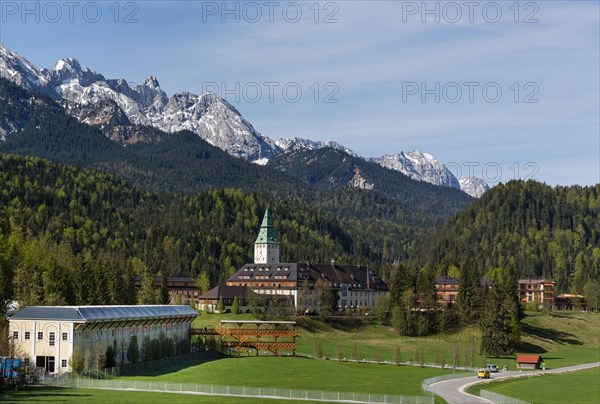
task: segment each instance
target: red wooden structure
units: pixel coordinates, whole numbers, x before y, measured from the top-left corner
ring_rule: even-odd
[[[192,329],[190,333],[198,335],[219,335],[221,338],[221,349],[234,349],[239,356],[243,350],[249,351],[253,349],[258,357],[261,350],[266,353],[269,352],[277,356],[281,356],[283,351],[291,352],[295,357],[296,349],[296,321],[265,321],[243,320],[222,320],[219,329],[209,328]]]

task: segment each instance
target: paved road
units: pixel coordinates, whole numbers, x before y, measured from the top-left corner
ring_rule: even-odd
[[[474,376],[438,382],[428,386],[427,390],[440,396],[449,403],[454,404],[491,403],[491,401],[469,394],[464,391],[470,385],[487,381],[483,381]],[[529,371],[502,371],[494,374],[489,381],[545,374],[556,374],[588,369],[600,366],[600,362],[591,363],[549,370]]]

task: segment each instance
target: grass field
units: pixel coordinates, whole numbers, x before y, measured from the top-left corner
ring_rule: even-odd
[[[232,385],[334,391],[342,391],[410,395],[424,395],[421,389],[421,381],[426,378],[448,373],[440,369],[387,365],[365,364],[287,357],[251,357],[247,358],[229,358],[210,361],[191,367],[165,369],[159,373],[149,376],[122,377],[126,379],[145,380],[185,383]]]
[[[375,320],[343,320],[322,322],[316,317],[299,317],[293,319],[298,322],[297,354],[313,356],[315,339],[320,339],[323,350],[323,356],[330,358],[337,359],[339,349],[342,358],[354,359],[354,346],[357,345],[360,359],[372,359],[376,358],[375,348],[379,350],[382,361],[394,362],[396,346],[400,347],[402,363],[411,360],[417,361],[417,349],[422,349],[425,355],[425,361],[434,363],[435,359],[445,355],[445,363],[452,363],[451,347],[457,346],[460,353],[459,365],[463,365],[465,352],[469,346],[478,351],[478,344],[479,330],[475,327],[467,327],[458,333],[417,338],[399,336],[391,328],[377,324]],[[249,315],[230,315],[204,314],[195,321],[194,326],[200,327],[209,326],[217,326],[222,319],[254,319]],[[476,367],[486,361],[476,353],[475,357]]]
[[[472,386],[467,391],[472,394],[479,395],[480,388],[483,389],[534,403],[546,404],[557,403],[576,403],[580,404],[589,403],[596,403],[600,402],[600,368],[594,368],[594,369],[565,374],[530,377],[522,378],[511,380],[494,382]]]
[[[39,388],[31,388],[25,391],[13,392],[5,392],[0,395],[0,402],[5,403],[98,403],[124,404],[137,403],[156,403],[163,402],[183,404],[201,403],[220,404],[257,404],[262,403],[275,404],[278,400],[239,398],[241,397],[228,397],[178,394],[174,393],[163,393],[107,390],[83,389]],[[293,404],[308,403],[305,401],[286,401],[286,403]]]
[[[324,323],[313,317],[295,318],[299,325],[297,343],[298,353],[312,355],[315,338],[320,339],[325,357],[337,358],[338,349],[344,358],[353,358],[354,345],[357,345],[361,358],[375,358],[375,347],[379,349],[382,360],[394,361],[396,345],[401,349],[401,361],[416,360],[416,350],[420,347],[424,352],[426,362],[440,362],[444,356],[446,364],[452,364],[452,349],[459,349],[459,366],[471,363],[464,357],[468,350],[472,349],[476,352],[474,366],[481,366],[487,363],[495,363],[500,367],[507,365],[511,369],[515,369],[514,357],[498,358],[484,358],[478,354],[481,333],[477,326],[467,327],[456,333],[424,337],[401,337],[388,327],[377,324],[373,321],[335,322]],[[550,315],[531,313],[523,321],[522,343],[517,353],[538,353],[542,355],[548,369],[595,361],[600,355],[600,313],[557,313]],[[193,323],[198,327],[218,325],[221,319],[253,319],[250,315],[230,315],[204,314]]]

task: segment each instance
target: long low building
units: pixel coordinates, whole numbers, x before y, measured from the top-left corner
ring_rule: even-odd
[[[129,363],[127,351],[134,339],[139,351],[145,338],[154,339],[170,339],[175,343],[188,342],[191,323],[198,314],[190,306],[154,305],[131,305],[129,306],[29,306],[11,316],[9,320],[9,336],[16,345],[19,352],[41,369],[50,374],[59,374],[70,371],[70,360],[76,347],[84,354],[101,348],[103,355],[109,346],[116,347],[115,359],[116,363]],[[137,357],[143,357],[144,352],[138,352]]]

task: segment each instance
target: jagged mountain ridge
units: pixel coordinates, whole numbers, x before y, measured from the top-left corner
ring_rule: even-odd
[[[66,111],[84,123],[100,127],[108,138],[124,146],[157,139],[150,139],[137,129],[134,125],[151,126],[168,133],[189,130],[208,142],[235,157],[263,165],[275,156],[290,149],[314,150],[328,147],[359,157],[354,151],[334,141],[317,141],[299,138],[281,138],[276,141],[258,132],[241,114],[236,108],[215,94],[208,93],[199,96],[188,92],[177,93],[170,97],[162,90],[156,77],[150,76],[141,84],[132,87],[125,79],[107,79],[102,75],[80,65],[79,61],[73,58],[60,59],[52,69],[39,69],[29,62],[0,43],[0,75],[28,90],[42,92],[61,101]],[[464,187],[445,166],[430,155],[416,151],[367,159],[387,168],[399,171],[411,178],[436,185],[460,189],[472,196],[479,197],[488,187],[482,179],[464,180]],[[0,141],[13,130],[8,123],[0,124]]]
[[[76,59],[68,58],[59,60],[53,69],[38,69],[25,59],[9,50],[0,42],[0,75],[29,90],[43,92],[56,99],[61,99],[70,104],[67,110],[77,117],[85,115],[90,123],[99,119],[90,116],[90,106],[106,105],[106,101],[113,101],[123,112],[130,123],[138,125],[152,126],[170,134],[189,129],[211,144],[218,147],[236,157],[251,161],[263,158],[270,158],[281,151],[272,139],[259,133],[231,104],[214,94],[207,93],[200,96],[189,92],[177,93],[170,97],[161,89],[157,79],[151,75],[142,84],[132,87],[123,79],[107,79],[100,74],[82,67]],[[77,109],[86,109],[84,114]]]
[[[489,185],[481,178],[474,177],[470,177],[462,178],[459,181],[461,189],[466,193],[475,198],[480,198],[486,191],[490,189]]]
[[[385,168],[398,171],[415,180],[426,182],[435,185],[459,189],[473,197],[479,198],[489,187],[485,181],[476,177],[471,177],[459,180],[446,166],[429,154],[416,150],[409,152],[401,152],[395,155],[385,155],[380,157],[366,158],[366,161],[373,162]],[[278,139],[276,143],[286,153],[304,150],[317,150],[323,148],[330,148],[342,151],[354,157],[362,158],[349,148],[334,141],[316,141],[296,137]]]
[[[460,184],[458,180],[449,169],[431,155],[417,150],[410,152],[401,152],[395,155],[386,155],[376,158],[370,158],[369,161],[375,162],[384,167],[399,171],[411,178],[437,185],[461,189]]]
[[[441,187],[420,181],[416,181],[407,176],[369,161],[348,154],[341,150],[330,148],[321,148],[312,150],[302,149],[282,153],[270,160],[266,166],[285,173],[294,178],[319,189],[334,189],[353,188],[378,193],[382,195],[422,209],[427,209],[441,214],[440,203],[449,196],[452,200],[461,200],[466,203],[471,198],[458,189],[447,187]]]
[[[337,142],[333,141],[315,141],[308,139],[296,137],[292,138],[281,138],[276,141],[276,145],[280,147],[284,151],[309,150],[315,150],[323,148],[330,148],[343,151],[348,154],[355,157],[359,157],[354,151],[343,145]]]

